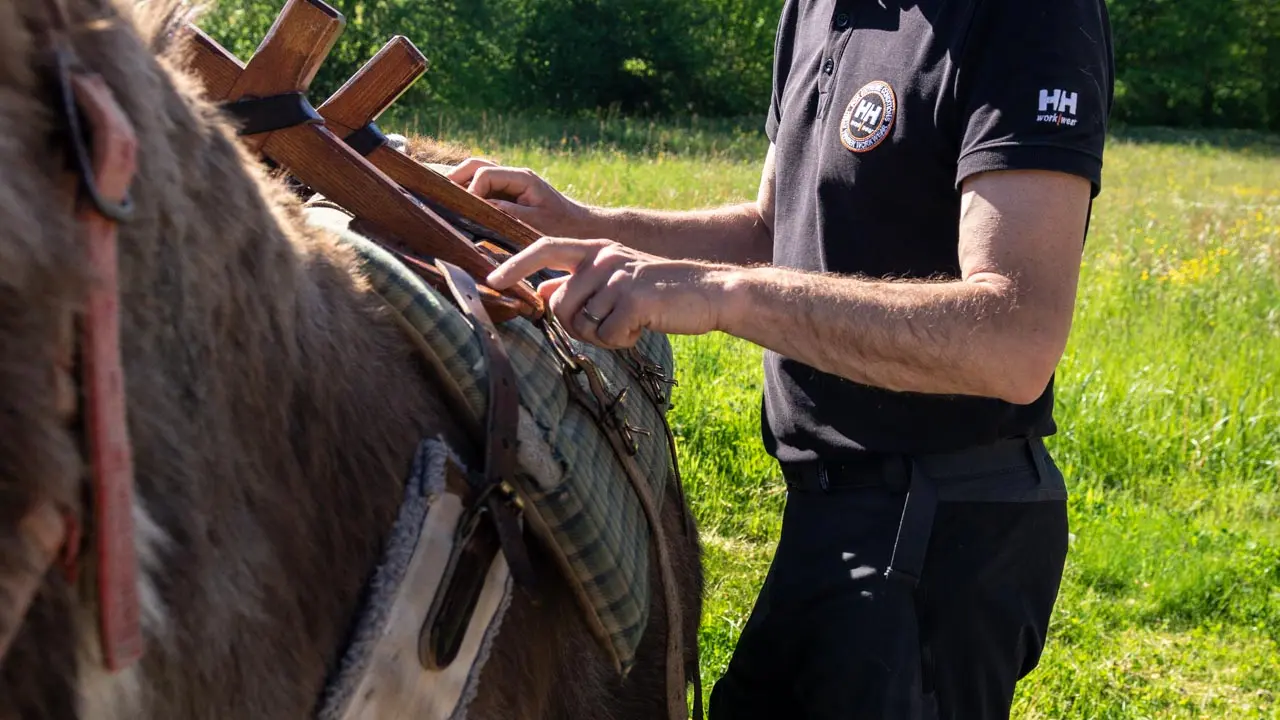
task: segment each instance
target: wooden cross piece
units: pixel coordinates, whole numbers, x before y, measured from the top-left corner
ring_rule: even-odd
[[[262,116],[248,122],[241,141],[348,211],[380,237],[398,242],[415,253],[445,260],[482,279],[497,263],[400,184],[462,217],[492,228],[522,246],[539,235],[461,188],[440,175],[387,147],[375,147],[371,155],[386,167],[395,169],[399,183],[342,139],[367,126],[426,70],[425,58],[403,38],[394,39],[322,107],[334,118],[328,122],[305,101],[305,92],[345,26],[345,18],[321,0],[289,0],[253,56],[246,65],[193,24],[186,27],[192,68],[203,81],[208,97],[227,106],[268,106]],[[484,287],[485,305],[506,318],[514,312],[534,319],[544,312],[542,301],[527,283],[520,283],[502,296]]]
[[[427,60],[407,38],[397,35],[326,101],[317,109],[328,128],[340,137],[347,138],[365,128],[376,128],[375,121],[426,70]],[[433,169],[417,162],[383,143],[378,143],[365,155],[371,163],[408,191],[429,203],[490,230],[513,244],[516,250],[523,249],[540,238],[541,234],[530,226],[468,192]]]

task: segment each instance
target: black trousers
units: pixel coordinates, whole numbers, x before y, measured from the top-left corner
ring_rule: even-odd
[[[1038,665],[1067,552],[1066,502],[938,502],[918,583],[905,583],[884,574],[893,552],[904,502],[903,491],[864,484],[850,488],[789,487],[780,541],[767,577],[725,675],[716,683],[709,704],[709,720],[779,719],[1000,720],[1008,719],[1015,683]]]

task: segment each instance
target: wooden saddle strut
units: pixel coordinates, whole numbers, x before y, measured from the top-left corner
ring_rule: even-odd
[[[476,331],[488,370],[488,404],[483,419],[468,410],[470,434],[484,461],[455,490],[474,514],[459,516],[458,546],[449,558],[421,630],[417,657],[425,671],[444,671],[474,632],[469,630],[487,583],[509,571],[515,582],[529,586],[535,581],[523,543],[525,499],[515,473],[520,397],[511,363],[495,325],[517,317],[537,323],[561,358],[564,375],[585,375],[590,392],[576,393],[575,401],[590,405],[644,508],[663,584],[668,627],[666,703],[671,720],[688,718],[681,607],[655,501],[630,452],[632,427],[609,416],[621,398],[603,397],[594,364],[574,350],[527,281],[501,294],[483,285],[483,277],[505,257],[535,241],[541,234],[389,145],[374,121],[427,70],[427,60],[407,38],[395,36],[345,84],[316,109],[307,101],[306,90],[345,26],[344,17],[320,0],[288,0],[253,57],[245,64],[193,24],[184,28],[191,66],[206,88],[206,95],[239,121],[241,139],[249,149],[352,217],[351,229],[377,242],[433,288],[454,301]],[[418,333],[405,327],[445,394],[459,404],[462,393]],[[646,390],[666,379],[641,357],[626,363],[650,402],[662,393]],[[700,688],[695,680],[695,715],[701,717]],[[674,468],[675,454],[669,426],[665,428]]]
[[[185,26],[192,68],[204,83],[207,96],[240,121],[244,145],[351,213],[386,242],[395,243],[421,257],[442,260],[482,279],[497,264],[422,200],[478,223],[487,222],[521,248],[539,236],[536,232],[433,171],[388,148],[373,122],[426,69],[426,59],[405,39],[397,36],[353,80],[321,106],[327,115],[316,110],[305,97],[308,87],[345,26],[345,20],[337,11],[318,0],[289,0],[249,63],[242,63],[195,25]],[[504,300],[486,288],[486,304],[508,317],[513,312],[535,319],[543,312],[541,300],[526,282],[509,289]]]

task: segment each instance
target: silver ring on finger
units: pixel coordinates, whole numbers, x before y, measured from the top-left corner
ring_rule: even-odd
[[[581,314],[595,325],[598,325],[603,322],[603,318],[597,316],[590,312],[585,305],[581,309]]]

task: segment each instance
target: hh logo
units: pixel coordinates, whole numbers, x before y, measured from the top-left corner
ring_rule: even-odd
[[[850,101],[843,115],[840,127],[840,138],[845,147],[856,153],[867,152],[881,143],[889,134],[892,129],[896,115],[896,96],[890,85],[882,81],[874,81],[861,87]]]
[[[884,109],[882,104],[868,100],[861,100],[858,104],[857,108],[854,113],[853,118],[858,122],[860,129],[868,127],[875,127],[879,122],[880,117]]]
[[[1070,92],[1060,89],[1040,89],[1037,122],[1048,123],[1063,126],[1075,126],[1079,120],[1076,118],[1078,101],[1078,92]]]

